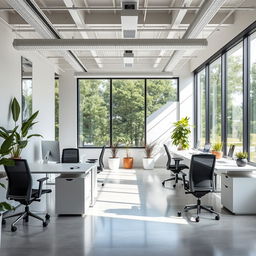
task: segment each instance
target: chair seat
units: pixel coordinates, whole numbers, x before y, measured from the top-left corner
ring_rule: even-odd
[[[183,164],[179,164],[178,166],[178,170],[189,169],[189,167],[187,165]],[[169,168],[171,170],[176,170],[176,165],[170,165]]]

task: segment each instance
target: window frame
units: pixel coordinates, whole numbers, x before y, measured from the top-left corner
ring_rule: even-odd
[[[109,125],[110,133],[110,139],[109,143],[111,143],[105,148],[109,148],[112,143],[113,136],[112,121],[113,111],[112,106],[113,100],[112,91],[113,85],[112,81],[115,80],[144,80],[144,136],[145,146],[147,142],[147,80],[155,79],[158,80],[176,80],[177,86],[176,97],[176,101],[174,102],[179,102],[179,77],[163,77],[165,78],[157,77],[142,77],[144,78],[138,77],[107,77],[98,77],[89,78],[85,77],[78,77],[76,78],[77,82],[77,132],[77,147],[83,149],[98,149],[102,147],[96,146],[78,146],[80,145],[79,141],[80,141],[79,137],[80,133],[80,120],[79,116],[80,110],[80,101],[79,80],[109,80],[110,84],[110,98],[109,107],[110,105],[109,114],[109,119],[110,127]],[[129,146],[130,149],[143,149],[146,147],[144,146]],[[124,146],[118,146],[118,148],[127,148]]]
[[[235,37],[222,48],[214,54],[207,60],[194,70],[194,89],[196,93],[198,89],[197,78],[197,74],[203,70],[203,69],[208,70],[206,77],[207,90],[205,91],[209,94],[210,79],[209,68],[212,63],[219,58],[221,59],[221,113],[222,117],[221,130],[221,136],[223,144],[223,150],[224,156],[227,155],[227,55],[228,51],[235,47],[240,43],[242,43],[243,51],[243,93],[242,97],[243,101],[243,151],[249,152],[248,153],[249,164],[256,165],[256,162],[251,162],[250,159],[250,104],[250,97],[249,93],[250,85],[250,72],[249,68],[250,64],[250,56],[251,52],[249,39],[252,34],[256,32],[256,22],[251,23],[245,30]],[[196,146],[198,139],[198,116],[197,118],[199,105],[198,96],[194,92],[194,106],[195,116],[194,120],[195,130],[194,146]],[[210,138],[210,131],[209,127],[208,120],[206,120],[206,138]],[[211,95],[206,95],[205,108],[208,108],[209,104],[209,96]],[[208,139],[206,142],[207,143],[211,142]]]

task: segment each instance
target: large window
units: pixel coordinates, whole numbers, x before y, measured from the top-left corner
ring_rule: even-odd
[[[256,31],[256,21],[247,28],[195,70],[194,74],[195,76],[195,109],[197,112],[195,127],[195,144],[204,137],[206,138],[206,143],[210,142],[212,144],[222,141],[224,154],[228,153],[230,145],[235,145],[235,152],[242,151],[248,152],[250,162],[256,163]],[[204,73],[205,75],[205,92],[202,88],[202,79]],[[206,115],[206,119],[204,123],[202,121],[204,112]],[[202,103],[206,110],[202,113]]]
[[[227,56],[227,146],[231,145],[235,145],[237,151],[243,151],[243,47],[241,43],[228,51]]]
[[[250,96],[250,129],[250,157],[251,161],[256,162],[256,33],[254,33],[250,38],[249,43],[250,41]]]
[[[78,79],[78,147],[99,147],[103,145],[109,146],[117,142],[120,146],[139,147],[144,147],[146,140],[146,118],[169,102],[178,100],[178,78],[170,79]]]
[[[58,141],[59,139],[59,79],[57,76],[55,79],[55,140]]]
[[[205,104],[206,98],[206,93],[205,74],[205,69],[198,73],[197,78],[198,89],[197,93],[198,95],[198,146],[202,146],[205,144],[206,138],[206,108]]]
[[[217,60],[210,64],[209,69],[209,118],[210,140],[211,143],[215,143],[221,141],[221,60],[219,57]]]

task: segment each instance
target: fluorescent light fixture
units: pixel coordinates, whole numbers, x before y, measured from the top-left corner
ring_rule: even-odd
[[[197,49],[201,49],[207,46],[207,39],[14,39],[13,44],[14,48],[18,50],[46,50],[50,51],[63,50],[124,50],[128,49],[133,50],[178,50]]]
[[[124,67],[132,67],[134,62],[134,55],[132,51],[130,50],[125,50],[124,54],[123,55]]]

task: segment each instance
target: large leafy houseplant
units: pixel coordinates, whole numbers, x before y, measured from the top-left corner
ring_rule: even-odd
[[[28,119],[23,121],[20,128],[17,124],[20,114],[20,106],[16,98],[12,98],[14,99],[11,102],[11,108],[12,118],[14,122],[14,127],[12,130],[8,130],[3,127],[0,127],[0,137],[2,137],[5,141],[10,139],[9,138],[11,137],[13,139],[10,151],[11,158],[20,158],[21,153],[23,149],[27,146],[29,139],[33,137],[38,136],[43,137],[39,134],[29,134],[29,132],[33,126],[37,123],[35,120],[38,115],[39,111],[36,112],[31,115]]]
[[[12,165],[13,163],[13,161],[12,160],[7,158],[11,151],[11,149],[13,142],[13,138],[14,134],[13,133],[1,144],[0,151],[0,166],[3,165]],[[1,212],[7,210],[11,210],[12,208],[12,206],[6,202],[0,202],[0,214],[1,216]],[[5,185],[1,183],[0,182],[0,187],[1,187],[5,189]]]
[[[191,132],[191,127],[189,123],[189,117],[185,117],[183,118],[182,118],[178,121],[174,123],[175,128],[173,129],[171,137],[172,141],[174,145],[178,146],[178,149],[181,150],[188,149],[189,147],[189,136]]]

